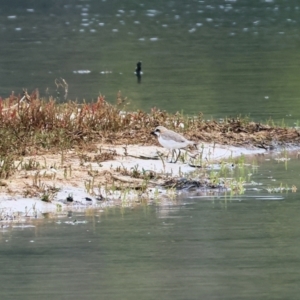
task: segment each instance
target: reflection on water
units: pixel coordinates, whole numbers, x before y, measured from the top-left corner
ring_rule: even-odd
[[[99,93],[106,95],[108,100],[114,101],[119,90],[131,100],[132,108],[149,109],[154,106],[173,111],[184,111],[191,114],[201,111],[208,117],[235,116],[240,113],[262,121],[272,117],[277,120],[286,119],[289,124],[294,124],[300,117],[298,108],[299,88],[298,80],[300,71],[295,62],[299,60],[299,28],[298,23],[300,8],[294,1],[226,1],[222,0],[202,1],[154,1],[142,3],[136,1],[58,0],[33,2],[28,0],[19,2],[12,0],[0,7],[0,26],[1,42],[0,55],[1,97],[7,96],[12,90],[19,93],[24,86],[31,90],[38,87],[42,95],[56,95],[54,79],[62,77],[69,83],[69,97],[73,99],[95,99]],[[143,60],[143,83],[138,85],[134,74],[135,66],[138,60]]]
[[[101,212],[88,212],[84,215],[79,213],[55,219],[37,220],[28,227],[19,225],[3,228],[0,234],[0,280],[1,284],[0,299],[178,299],[298,299],[300,274],[299,270],[300,246],[299,212],[300,208],[299,193],[268,194],[265,190],[257,191],[251,189],[243,196],[237,196],[232,199],[223,195],[212,197],[192,197],[174,201],[173,205],[142,206],[133,209],[111,208]],[[262,187],[266,187],[274,179],[278,180],[277,185],[284,178],[289,179],[293,173],[299,177],[299,160],[294,160],[286,170],[284,164],[275,164],[270,161],[260,165],[253,179],[262,183]]]

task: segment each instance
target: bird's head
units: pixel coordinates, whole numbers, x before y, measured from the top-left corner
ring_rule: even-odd
[[[151,132],[151,134],[157,136],[158,138],[161,134],[162,133],[167,130],[165,127],[161,126],[157,126],[154,131]]]

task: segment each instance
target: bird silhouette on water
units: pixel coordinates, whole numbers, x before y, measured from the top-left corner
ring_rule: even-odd
[[[141,83],[141,75],[143,74],[142,69],[142,63],[140,60],[137,64],[136,70],[135,73],[137,77],[137,82],[140,83]]]

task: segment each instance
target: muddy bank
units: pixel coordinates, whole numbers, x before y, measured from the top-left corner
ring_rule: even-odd
[[[167,152],[164,148],[156,146],[130,145],[120,145],[116,146],[99,144],[94,146],[94,151],[87,152],[71,150],[56,154],[48,154],[25,157],[22,161],[14,161],[18,169],[9,179],[4,179],[0,181],[1,186],[0,217],[2,221],[7,221],[41,217],[45,214],[53,214],[64,211],[73,210],[84,210],[90,208],[101,208],[118,205],[127,206],[133,206],[145,202],[150,203],[163,201],[167,202],[182,192],[192,187],[205,190],[214,190],[218,192],[227,186],[210,182],[204,171],[213,168],[218,169],[218,165],[229,160],[229,166],[234,163],[234,159],[242,155],[248,155],[263,154],[265,150],[256,148],[248,149],[239,147],[200,143],[198,153],[185,151],[176,164],[168,163],[165,156]],[[103,156],[107,158],[104,162],[98,160]],[[198,170],[197,174],[192,173]]]
[[[118,93],[116,106],[110,104],[100,95],[96,102],[79,104],[71,101],[58,105],[54,98],[40,99],[37,92],[30,95],[25,90],[23,97],[12,95],[7,100],[0,99],[0,191],[2,199],[1,204],[0,219],[5,220],[18,215],[38,218],[41,214],[63,210],[92,207],[105,207],[111,205],[137,205],[144,201],[148,203],[172,198],[182,190],[191,187],[207,189],[211,191],[235,185],[226,179],[210,180],[207,170],[214,168],[231,168],[235,163],[234,159],[239,156],[263,153],[271,149],[289,145],[299,145],[300,136],[297,128],[280,128],[273,125],[256,123],[241,118],[206,121],[201,114],[192,117],[177,113],[173,115],[155,108],[148,113],[142,111],[132,112],[125,111],[126,106],[124,98]],[[158,146],[157,140],[149,134],[158,124],[182,134],[187,138],[198,143],[198,150],[185,151],[176,164],[171,164],[166,161],[166,150]]]

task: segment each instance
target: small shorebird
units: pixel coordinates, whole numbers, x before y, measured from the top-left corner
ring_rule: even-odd
[[[196,148],[196,143],[192,141],[186,139],[186,138],[179,134],[162,126],[158,126],[155,130],[150,133],[158,137],[158,140],[161,145],[166,148],[170,151],[172,151],[172,157],[170,162],[173,162],[172,160],[174,156],[174,153],[176,153],[175,149],[179,149],[179,152],[174,162],[174,163],[176,163],[180,155],[180,149],[182,149],[188,146],[189,145],[194,145]]]

